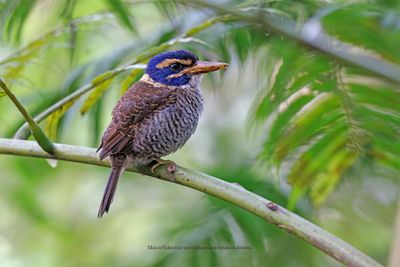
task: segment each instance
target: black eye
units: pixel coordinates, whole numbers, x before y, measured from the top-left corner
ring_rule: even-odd
[[[183,67],[181,63],[174,63],[170,65],[170,68],[175,71],[181,70]]]

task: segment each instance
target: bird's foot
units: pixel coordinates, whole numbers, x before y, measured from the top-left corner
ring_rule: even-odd
[[[165,165],[169,164],[169,166],[167,166],[167,171],[170,175],[171,174],[176,170],[176,165],[173,161],[169,160],[156,159],[156,163],[151,167],[151,171],[154,175],[155,174],[155,170],[159,167],[163,165]]]

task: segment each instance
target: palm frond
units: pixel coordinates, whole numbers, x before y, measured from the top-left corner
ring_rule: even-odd
[[[269,130],[260,155],[260,159],[278,167],[284,162],[291,165],[287,179],[294,186],[288,207],[293,208],[299,197],[308,192],[314,204],[321,204],[331,193],[343,174],[358,161],[367,156],[394,168],[398,168],[396,161],[400,159],[400,151],[396,143],[399,137],[400,93],[396,86],[378,77],[355,74],[354,67],[341,67],[325,58],[279,41],[272,44],[271,54],[277,56],[275,74],[265,95],[254,114],[255,120],[262,123],[268,122]]]

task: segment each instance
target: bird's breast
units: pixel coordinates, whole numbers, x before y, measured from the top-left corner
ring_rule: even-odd
[[[186,143],[186,142],[195,131],[198,123],[199,118],[203,109],[203,99],[198,88],[193,89],[181,89],[176,92],[176,101],[166,108],[157,112],[153,116],[146,119],[138,134],[136,141],[134,145],[134,150],[139,157],[147,158],[161,157],[176,151]]]

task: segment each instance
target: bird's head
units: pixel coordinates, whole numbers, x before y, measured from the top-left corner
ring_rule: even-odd
[[[192,79],[199,75],[221,69],[225,69],[229,64],[218,62],[200,61],[196,55],[186,50],[175,50],[162,53],[155,56],[148,62],[146,72],[153,81],[170,86],[183,86],[189,84]]]

